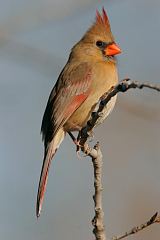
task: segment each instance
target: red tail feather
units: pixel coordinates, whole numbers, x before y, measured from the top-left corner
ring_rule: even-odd
[[[57,150],[59,146],[64,138],[65,133],[63,129],[59,129],[59,130],[53,139],[50,143],[49,142],[46,150],[45,148],[45,154],[43,162],[39,184],[37,198],[36,212],[36,216],[39,217],[40,215],[41,210],[43,201],[44,200],[44,196],[46,188],[48,176],[50,164],[51,164],[51,161]]]

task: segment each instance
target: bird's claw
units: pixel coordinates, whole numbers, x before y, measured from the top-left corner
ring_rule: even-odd
[[[76,152],[78,159],[80,159],[81,161],[82,158],[80,154],[80,147],[77,147]]]
[[[92,129],[91,131],[87,132],[89,137],[89,142],[92,142],[94,138],[94,133]]]

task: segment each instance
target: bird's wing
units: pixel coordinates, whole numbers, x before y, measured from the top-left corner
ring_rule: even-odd
[[[88,65],[84,63],[76,67],[72,67],[72,70],[68,64],[66,66],[62,72],[57,82],[50,95],[45,112],[43,117],[41,130],[42,130],[43,137],[45,146],[44,157],[41,173],[38,190],[36,212],[38,218],[39,217],[42,206],[45,191],[47,182],[49,168],[51,163],[51,160],[56,152],[60,144],[64,137],[64,131],[62,127],[67,120],[72,114],[85,100],[88,96],[90,92],[91,80],[92,82],[91,73],[91,69]]]
[[[57,132],[59,128],[61,128],[68,119],[79,106],[85,101],[88,96],[90,92],[90,88],[92,80],[92,70],[90,66],[86,63],[81,64],[71,68],[71,66],[66,66],[62,72],[57,82],[50,95],[46,109],[43,117],[41,131],[42,131],[43,139],[45,143],[45,147],[51,141]]]

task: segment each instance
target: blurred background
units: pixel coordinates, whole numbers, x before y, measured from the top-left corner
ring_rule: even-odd
[[[0,239],[11,240],[75,239],[79,240],[86,239],[93,239],[91,221],[94,213],[92,196],[94,192],[93,185],[93,171],[91,161],[87,158],[77,159],[74,145],[67,136],[56,156],[50,170],[49,180],[41,217],[37,220],[35,214],[35,206],[38,183],[42,164],[43,152],[43,145],[41,141],[40,128],[42,117],[50,91],[67,59],[71,48],[81,37],[94,20],[95,16],[95,10],[104,6],[109,16],[114,35],[123,52],[118,58],[119,78],[129,77],[133,80],[146,81],[160,84],[160,63],[159,59],[160,51],[159,45],[160,41],[160,0],[120,0],[105,1],[91,0],[45,0],[0,0],[1,5],[0,12],[0,110],[1,115],[0,134],[0,156],[1,160],[0,175]],[[91,144],[99,140],[101,144],[104,158],[103,190],[103,202],[105,214],[105,224],[108,237],[122,233],[134,226],[144,222],[150,218],[156,211],[160,211],[160,94],[154,91],[145,89],[143,90],[131,90],[124,94],[119,94],[115,109],[106,122],[95,131],[95,139]],[[156,224],[142,232],[130,237],[130,239],[158,240],[160,233],[160,225]]]

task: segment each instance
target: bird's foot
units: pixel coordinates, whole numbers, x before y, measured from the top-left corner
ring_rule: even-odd
[[[82,146],[80,143],[80,139],[77,138],[79,137],[75,138],[73,134],[69,131],[68,133],[71,138],[76,146],[76,153],[78,158],[81,159],[80,152],[80,150]]]
[[[80,148],[81,147],[83,146],[81,145],[80,144],[80,139],[77,137],[76,139],[74,136],[69,130],[68,133],[75,145]]]

